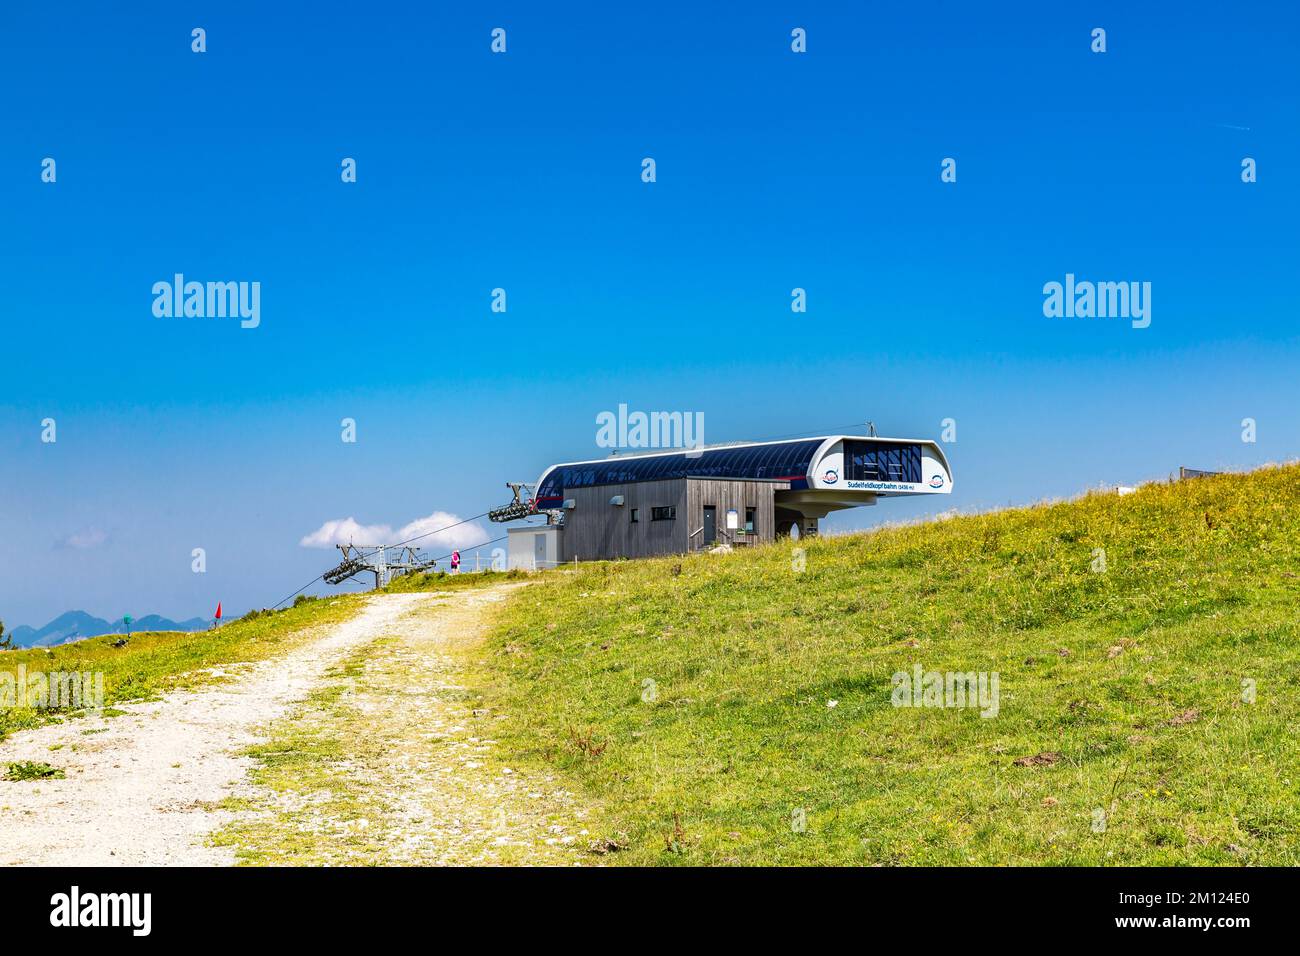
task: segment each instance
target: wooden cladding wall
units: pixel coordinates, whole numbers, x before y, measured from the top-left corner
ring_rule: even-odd
[[[686,479],[686,511],[689,516],[688,535],[703,527],[704,505],[713,505],[716,509],[717,542],[736,544],[754,543],[773,540],[775,536],[774,491],[788,489],[788,482],[705,479]],[[727,510],[736,508],[740,529],[745,527],[745,511],[748,506],[756,509],[755,531],[753,535],[739,535],[727,529]],[[703,545],[703,531],[689,539],[688,550],[696,550]]]
[[[566,489],[565,497],[574,499],[575,508],[567,512],[561,538],[561,561],[630,558],[679,553],[687,550],[686,480],[682,479]],[[677,517],[673,520],[652,521],[652,508],[675,507]],[[624,505],[610,505],[610,499],[618,495],[624,496]],[[637,522],[631,521],[633,509],[637,511]]]
[[[703,546],[703,532],[690,535],[703,527],[704,505],[716,507],[716,543],[743,545],[775,539],[774,491],[789,489],[789,482],[706,479],[674,479],[569,489],[563,494],[575,501],[575,507],[567,512],[560,538],[559,553],[561,562],[648,557],[697,550]],[[754,535],[741,535],[726,528],[727,510],[736,509],[740,528],[744,529],[746,508],[756,508]],[[676,508],[675,520],[652,520],[655,508]],[[612,498],[622,495],[625,502],[620,506],[609,504]]]

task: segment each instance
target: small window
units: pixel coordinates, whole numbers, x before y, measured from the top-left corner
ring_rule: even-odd
[[[639,509],[633,507],[630,511],[630,519],[631,523],[638,523],[638,513]]]
[[[754,534],[756,527],[756,508],[752,507],[746,507],[745,512],[745,522],[744,529],[747,534]]]
[[[676,514],[676,510],[675,506],[666,506],[662,507],[652,507],[652,521],[669,520],[675,520]]]

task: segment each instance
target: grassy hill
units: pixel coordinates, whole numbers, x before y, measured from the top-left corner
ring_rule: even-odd
[[[344,594],[325,600],[304,599],[286,610],[254,612],[221,628],[198,632],[165,631],[133,633],[120,647],[121,635],[108,634],[50,648],[34,648],[0,652],[0,679],[9,674],[9,693],[15,693],[20,664],[27,675],[42,674],[103,672],[105,705],[154,696],[168,690],[223,678],[212,672],[229,665],[256,661],[275,655],[318,628],[347,619],[360,605],[360,595]],[[64,709],[13,707],[0,689],[0,741],[10,732],[77,715]]]
[[[1146,486],[1133,495],[1093,494],[1076,501],[809,542],[802,572],[788,542],[741,553],[601,564],[549,575],[519,594],[502,615],[481,666],[487,705],[511,719],[496,722],[514,759],[561,768],[598,807],[591,836],[611,841],[611,862],[709,864],[1298,864],[1300,855],[1300,468]],[[998,673],[998,715],[984,718],[977,709],[893,707],[893,674],[925,670]]]

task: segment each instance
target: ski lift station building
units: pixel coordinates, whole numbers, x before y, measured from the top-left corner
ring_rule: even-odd
[[[536,483],[530,511],[546,517],[546,523],[509,528],[508,560],[510,567],[541,568],[574,561],[645,557],[703,550],[719,545],[746,546],[796,532],[801,536],[817,535],[819,520],[832,511],[875,504],[879,498],[950,494],[954,482],[946,457],[936,441],[833,435],[820,437],[614,455],[604,459],[556,464],[546,469]]]

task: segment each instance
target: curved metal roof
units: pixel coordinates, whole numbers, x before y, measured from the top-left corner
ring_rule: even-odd
[[[790,481],[792,489],[805,487],[809,467],[826,439],[818,438],[707,448],[694,453],[680,452],[657,453],[639,456],[618,456],[603,460],[555,465],[544,473],[537,488],[537,500],[540,508],[562,499],[564,490],[570,488],[684,478],[713,478],[749,480]]]

